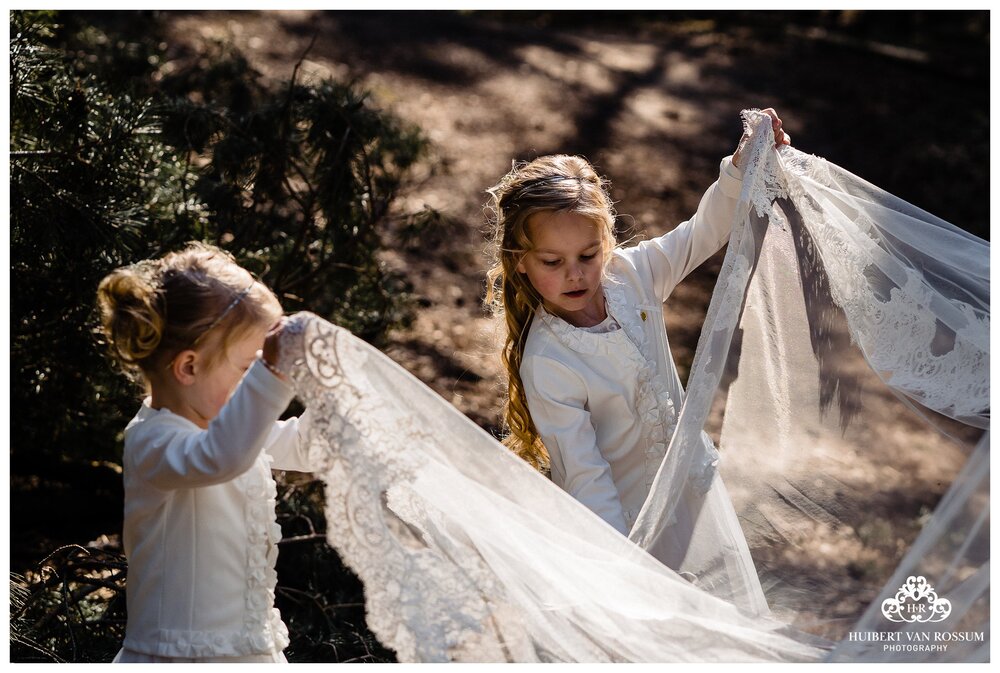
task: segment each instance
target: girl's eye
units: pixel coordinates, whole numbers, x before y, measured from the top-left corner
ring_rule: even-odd
[[[549,267],[554,267],[558,265],[559,264],[559,260],[542,260],[542,264]]]
[[[597,254],[595,253],[590,253],[592,254],[583,255],[582,254],[580,259],[586,262],[588,262],[596,258]]]

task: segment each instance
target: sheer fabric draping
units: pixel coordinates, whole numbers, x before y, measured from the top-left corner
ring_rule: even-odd
[[[978,640],[950,650],[958,659],[988,657],[988,447],[970,450],[989,421],[988,334],[988,245],[821,160],[788,148],[774,151],[769,118],[751,110],[744,119],[751,133],[741,206],[693,363],[675,434],[648,499],[627,539],[528,466],[391,360],[344,330],[306,313],[293,318],[283,338],[281,365],[314,415],[307,441],[326,485],[328,540],[364,582],[369,628],[404,661],[761,661],[946,658],[935,654],[888,651],[849,636],[853,633],[901,628],[879,609],[916,572],[950,598],[955,620],[933,624],[937,630],[985,631],[986,649]],[[771,612],[756,599],[766,595]]]
[[[758,137],[751,140],[743,195],[746,211],[734,230],[693,363],[686,398],[672,444],[630,537],[646,549],[658,550],[681,497],[674,485],[715,459],[695,438],[707,428],[719,439],[719,471],[726,484],[774,616],[836,641],[847,636],[860,610],[878,595],[893,596],[900,587],[892,572],[921,529],[938,537],[923,543],[943,557],[955,551],[953,580],[988,567],[988,489],[979,472],[957,474],[989,420],[989,244],[822,160],[788,148],[772,151],[770,131],[760,113],[747,113],[747,125]],[[944,512],[931,513],[948,484],[967,507],[972,538],[958,543],[938,523]],[[716,562],[702,566],[698,580],[707,588],[734,586],[732,553],[715,546]],[[970,602],[988,603],[988,586],[982,586]],[[924,569],[928,582],[947,580]]]
[[[313,410],[308,449],[325,482],[327,539],[365,584],[368,627],[404,661],[788,661],[816,659],[822,652],[806,638],[786,635],[780,623],[743,614],[734,606],[697,588],[644,551],[511,453],[453,407],[381,353],[344,330],[307,314],[300,314],[287,326],[282,345],[282,367],[291,374],[300,398]]]

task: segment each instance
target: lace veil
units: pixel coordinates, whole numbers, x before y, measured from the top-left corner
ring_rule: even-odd
[[[988,441],[979,437],[988,425],[988,245],[821,160],[788,148],[775,151],[768,117],[749,111],[745,120],[752,133],[741,205],[698,348],[674,436],[651,492],[628,539],[517,458],[406,371],[351,334],[308,313],[294,317],[283,337],[281,366],[314,416],[306,441],[326,486],[328,539],[364,583],[369,628],[404,661],[744,661],[988,659]],[[950,633],[945,651],[891,649],[869,633],[926,634]],[[939,617],[943,599],[950,609],[944,619],[896,621],[885,615],[914,615],[918,602]],[[771,614],[738,600],[748,586],[766,596]],[[694,522],[692,534],[677,536],[678,521]],[[715,502],[725,483],[733,504]]]

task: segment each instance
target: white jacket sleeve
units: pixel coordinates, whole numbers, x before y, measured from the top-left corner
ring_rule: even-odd
[[[723,246],[729,240],[742,184],[743,171],[732,164],[731,157],[726,157],[721,162],[719,179],[705,192],[694,216],[663,236],[642,242],[625,251],[641,274],[648,278],[659,300],[664,302],[679,282]]]
[[[628,534],[620,498],[613,480],[610,466],[601,453],[586,404],[586,390],[579,376],[567,367],[552,359],[540,356],[528,356],[522,364],[521,374],[532,419],[550,456],[552,481],[594,512],[624,535]]]
[[[305,440],[311,420],[311,410],[307,409],[301,416],[277,422],[274,426],[265,444],[264,450],[273,458],[272,469],[305,472],[310,472],[314,469],[309,462],[307,446]]]
[[[244,473],[253,465],[280,415],[294,396],[292,387],[277,377],[259,361],[250,367],[227,402],[205,430],[165,433],[162,426],[141,430],[129,448],[132,472],[139,478],[162,490],[202,487],[226,482]]]

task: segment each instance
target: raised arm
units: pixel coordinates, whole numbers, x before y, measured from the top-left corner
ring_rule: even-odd
[[[196,429],[193,424],[176,416],[166,421],[145,421],[126,433],[126,460],[130,461],[131,473],[158,488],[165,490],[207,486],[226,482],[246,472],[253,464],[275,426],[275,422],[291,401],[293,394],[291,386],[280,379],[258,360],[249,369],[226,404],[205,430]]]
[[[734,155],[722,159],[718,180],[705,192],[693,217],[661,237],[640,244],[623,252],[640,274],[646,276],[660,301],[665,301],[678,283],[726,243],[732,230],[743,177],[741,153],[749,137],[745,133]],[[790,144],[790,136],[784,132],[781,119],[772,107],[762,111],[771,117],[776,147]]]
[[[678,283],[726,243],[731,232],[742,184],[742,171],[733,165],[731,157],[727,157],[721,161],[719,178],[704,194],[694,215],[665,235],[642,242],[624,252],[639,273],[649,277],[651,285],[660,301],[665,301]]]

